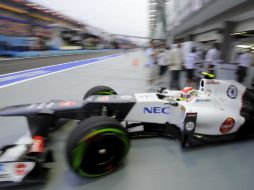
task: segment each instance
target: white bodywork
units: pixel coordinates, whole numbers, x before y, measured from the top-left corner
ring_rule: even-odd
[[[202,79],[197,94],[183,101],[177,101],[179,105],[177,106],[173,106],[169,104],[169,99],[177,99],[182,91],[172,91],[166,90],[162,92],[167,98],[160,99],[156,93],[150,93],[134,94],[137,102],[129,113],[125,119],[126,121],[156,123],[163,124],[167,122],[175,125],[183,130],[186,113],[197,113],[197,117],[195,133],[207,135],[223,135],[236,132],[244,122],[246,120],[239,114],[242,106],[242,97],[246,89],[243,85],[231,80],[226,80]],[[227,118],[232,118],[235,122],[234,127],[225,133],[220,132],[220,128]]]
[[[35,162],[8,162],[4,163],[0,163],[0,182],[21,182],[28,173],[34,168],[35,164]],[[22,166],[22,168],[17,167],[19,166]]]
[[[15,146],[6,150],[0,157],[0,182],[21,182],[27,174],[29,174],[31,170],[36,166],[35,162],[26,162],[18,161],[28,150],[29,152],[29,146],[30,148],[33,142],[33,141],[29,132],[20,138],[15,142]]]

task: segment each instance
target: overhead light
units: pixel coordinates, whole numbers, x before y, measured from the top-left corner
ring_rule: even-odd
[[[237,45],[237,48],[251,48],[251,46],[249,45]]]
[[[150,3],[150,5],[155,5],[159,3],[156,2],[152,2],[154,3]]]
[[[155,12],[157,10],[154,9],[152,9],[148,11],[152,12]]]
[[[248,32],[238,32],[230,34],[231,35],[235,35],[246,34]]]

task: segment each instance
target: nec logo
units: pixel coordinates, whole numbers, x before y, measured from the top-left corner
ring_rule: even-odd
[[[165,114],[170,114],[170,107],[145,107],[144,110],[144,114],[148,114],[146,113],[150,114],[154,113],[155,114],[162,114],[160,113]]]

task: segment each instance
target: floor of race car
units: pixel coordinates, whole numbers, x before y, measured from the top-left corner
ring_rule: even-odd
[[[72,173],[67,166],[65,161],[64,152],[66,138],[73,127],[73,123],[68,123],[59,130],[51,134],[52,138],[52,146],[56,161],[53,165],[46,183],[42,185],[27,187],[25,189],[30,190],[34,189],[39,190],[50,190],[57,189],[66,190],[70,189],[75,190],[98,190],[102,189],[109,190],[139,190],[144,189],[148,190],[161,189],[184,189],[207,190],[222,189],[237,190],[241,189],[248,190],[252,190],[253,186],[254,166],[253,162],[254,158],[254,139],[237,142],[215,145],[183,150],[177,140],[163,138],[141,139],[132,141],[131,148],[124,165],[117,171],[109,175],[103,177],[91,179],[84,179],[77,176]],[[0,107],[11,105],[36,102],[43,102],[52,99],[81,99],[86,91],[92,87],[98,85],[107,85],[111,87],[121,94],[132,94],[136,92],[145,92],[150,88],[145,81],[147,71],[144,67],[145,58],[141,51],[116,58],[58,73],[0,89]],[[13,142],[16,137],[27,131],[22,119],[10,118],[0,118],[0,145]]]

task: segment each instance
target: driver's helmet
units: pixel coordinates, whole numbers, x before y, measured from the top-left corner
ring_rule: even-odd
[[[180,100],[187,100],[188,99],[195,94],[195,90],[191,87],[186,87],[181,90],[181,95]]]

